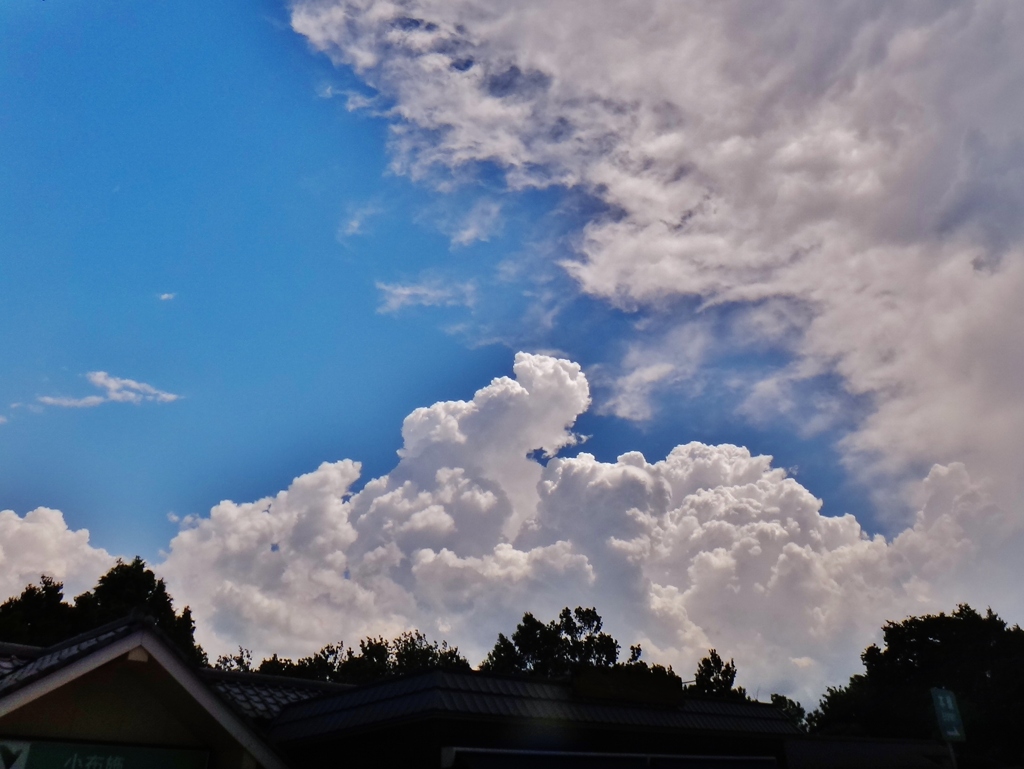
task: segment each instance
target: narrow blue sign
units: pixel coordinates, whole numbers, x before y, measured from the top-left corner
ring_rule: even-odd
[[[955,695],[952,691],[937,687],[931,689],[933,704],[940,731],[944,740],[948,742],[965,740],[965,734]]]

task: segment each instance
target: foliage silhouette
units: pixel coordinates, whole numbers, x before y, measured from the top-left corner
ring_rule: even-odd
[[[314,654],[294,661],[275,654],[253,667],[251,651],[240,647],[236,654],[220,656],[215,665],[218,669],[288,676],[310,680],[358,684],[400,675],[435,670],[467,671],[471,669],[467,660],[453,647],[444,642],[431,642],[419,631],[402,633],[390,642],[381,637],[371,637],[360,640],[358,652],[340,642],[336,644],[327,644]]]
[[[39,646],[48,646],[75,634],[75,611],[73,606],[63,601],[63,584],[43,574],[38,585],[28,584],[19,596],[10,598],[0,605],[0,640],[8,642]]]
[[[111,569],[100,577],[94,588],[75,597],[73,605],[64,601],[62,584],[43,574],[39,585],[29,584],[21,594],[0,604],[0,641],[39,646],[48,646],[134,613],[148,615],[188,660],[198,665],[208,664],[206,654],[194,639],[195,626],[189,606],[177,613],[163,580],[158,578],[137,555],[132,561],[127,563],[119,559]]]
[[[669,689],[681,690],[682,682],[670,667],[650,665],[641,660],[642,651],[640,645],[631,646],[626,663],[618,663],[620,644],[610,634],[603,632],[603,619],[594,607],[572,609],[565,607],[556,619],[544,624],[527,611],[510,637],[500,633],[494,646],[479,667],[481,671],[509,675],[525,675],[543,678],[563,679],[588,670],[603,670],[615,674],[613,680],[630,689],[645,680],[658,683],[662,690]]]
[[[771,696],[771,704],[783,711],[798,728],[802,730],[806,730],[806,712],[803,706],[799,703],[781,694],[773,693]]]
[[[494,647],[480,666],[481,670],[503,674],[529,674],[548,678],[565,677],[578,667],[613,667],[618,659],[620,645],[611,635],[602,632],[603,620],[595,609],[578,607],[574,611],[566,607],[560,613],[558,618],[545,624],[526,612],[510,638],[500,633]]]
[[[888,623],[883,627],[883,646],[870,645],[861,656],[866,672],[852,676],[846,686],[829,687],[818,708],[807,717],[810,730],[825,735],[848,734],[879,737],[934,738],[939,737],[930,696],[931,687],[943,687],[956,693],[968,741],[956,747],[963,768],[1024,764],[1024,738],[1018,725],[1024,721],[1024,633],[1019,626],[1009,626],[989,608],[984,616],[965,603],[950,614],[926,615]]]
[[[687,694],[713,698],[743,701],[749,700],[744,687],[734,687],[737,670],[735,663],[731,658],[726,664],[715,649],[709,649],[708,655],[699,661],[694,680],[686,689]]]

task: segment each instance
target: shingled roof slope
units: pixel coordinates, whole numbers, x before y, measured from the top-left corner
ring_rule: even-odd
[[[239,713],[260,725],[265,725],[280,714],[286,707],[301,702],[340,693],[351,689],[353,685],[313,681],[288,677],[264,675],[253,673],[205,669],[200,671],[200,676],[206,684],[226,701]]]
[[[162,637],[167,647],[175,651],[173,646],[150,618],[143,616],[129,616],[47,647],[36,647],[0,642],[0,697],[14,691],[139,630],[146,629]],[[235,711],[258,727],[264,727],[287,706],[315,698],[346,691],[351,686],[277,676],[208,669],[198,669],[201,679]]]
[[[39,650],[34,658],[24,659],[22,655],[13,655],[9,657],[8,670],[0,678],[0,696],[5,695],[126,636],[143,628],[156,630],[155,623],[148,618],[129,617],[115,621]]]
[[[435,672],[359,687],[335,696],[293,705],[282,712],[270,731],[273,739],[284,741],[318,736],[354,728],[430,715],[482,718],[551,720],[596,726],[692,730],[771,735],[797,734],[798,730],[781,710],[768,704],[689,699],[672,708],[583,699],[574,696],[568,683],[497,677],[478,673]]]
[[[35,658],[43,651],[42,647],[4,642],[0,641],[0,679],[4,676]]]

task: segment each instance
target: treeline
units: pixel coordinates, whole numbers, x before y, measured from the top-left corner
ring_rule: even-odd
[[[1010,626],[990,609],[984,615],[964,603],[953,612],[909,618],[884,625],[882,645],[870,645],[861,656],[865,672],[852,676],[845,685],[829,687],[813,712],[807,714],[799,703],[777,693],[770,699],[801,728],[816,734],[895,738],[938,739],[929,689],[945,688],[956,693],[968,740],[957,748],[962,767],[1024,766],[1024,678],[1024,632],[1018,625]],[[683,682],[672,668],[644,662],[640,645],[630,646],[625,661],[620,661],[622,645],[603,629],[603,620],[594,608],[563,609],[557,618],[544,623],[527,612],[510,635],[501,634],[477,669],[494,673],[562,679],[582,669],[612,669],[679,688],[683,695],[749,701],[747,691],[736,685],[737,667],[710,648],[689,681]],[[188,606],[177,613],[165,585],[138,557],[128,563],[120,561],[99,579],[95,587],[66,603],[62,584],[46,577],[0,605],[0,641],[44,647],[133,613],[149,615],[168,638],[193,664],[209,666],[208,656],[194,638],[195,626]],[[241,646],[235,654],[218,657],[213,668],[357,684],[428,670],[468,671],[473,668],[458,648],[412,631],[391,639],[366,637],[354,648],[340,643],[328,644],[314,654],[293,660],[275,654],[255,663],[251,652]]]
[[[118,561],[92,589],[65,603],[62,584],[43,575],[39,585],[29,584],[20,595],[0,603],[0,641],[44,647],[134,613],[149,616],[186,658],[200,666],[210,666],[207,654],[194,639],[195,626],[189,606],[177,613],[163,580],[158,578],[138,556],[130,562]],[[621,644],[603,629],[603,620],[594,608],[563,609],[556,619],[543,623],[527,612],[510,636],[499,634],[494,646],[477,669],[499,674],[563,678],[582,668],[616,668],[633,675],[670,681],[684,689],[684,683],[671,667],[646,663],[639,645],[630,646],[627,660],[620,662]],[[469,671],[473,668],[458,648],[445,642],[430,641],[419,631],[402,633],[395,638],[371,637],[361,640],[356,649],[341,642],[328,644],[312,655],[294,660],[274,654],[256,663],[250,650],[240,646],[235,654],[220,656],[211,666],[223,670],[289,676],[313,680],[357,684],[434,669]],[[711,649],[684,690],[690,695],[746,699],[745,691],[734,686],[736,664],[724,661]],[[800,706],[781,697],[793,710]]]
[[[274,654],[254,665],[251,650],[239,646],[237,654],[220,656],[213,667],[223,670],[284,676],[338,683],[362,684],[393,676],[439,669],[455,671],[468,671],[472,668],[456,647],[443,643],[431,642],[419,631],[403,633],[391,641],[378,636],[362,639],[357,650],[340,643],[326,645],[314,654],[294,661]]]
[[[640,659],[642,652],[640,645],[631,646],[628,660],[619,663],[621,645],[603,630],[603,620],[594,608],[578,607],[574,610],[563,609],[558,618],[545,624],[527,612],[510,638],[500,633],[495,645],[477,669],[486,672],[547,678],[564,678],[583,668],[621,668],[633,674],[673,680],[682,688],[683,683],[670,667],[651,665]],[[294,660],[273,655],[255,664],[250,650],[240,646],[236,654],[220,656],[214,666],[221,670],[292,676],[306,679],[359,684],[394,676],[433,670],[470,671],[472,666],[456,647],[444,642],[429,641],[420,631],[404,632],[392,640],[376,637],[362,639],[356,649],[339,644],[328,644],[313,655]]]
[[[813,732],[830,735],[857,735],[888,738],[934,739],[938,734],[930,694],[931,687],[945,688],[956,694],[967,740],[956,747],[961,767],[1024,767],[1024,631],[1017,625],[1010,626],[989,608],[984,614],[963,603],[953,612],[909,618],[884,625],[882,646],[870,645],[861,656],[865,672],[852,676],[846,685],[828,688],[817,709],[807,717],[807,727]]]
[[[178,647],[187,659],[198,665],[207,665],[207,655],[194,639],[195,626],[189,606],[177,613],[163,580],[156,577],[141,558],[137,557],[128,563],[119,560],[107,573],[100,577],[94,588],[75,597],[71,603],[64,602],[63,584],[43,575],[39,585],[29,584],[19,596],[11,598],[0,604],[0,641],[37,646],[48,646],[135,613],[150,616],[174,645]]]

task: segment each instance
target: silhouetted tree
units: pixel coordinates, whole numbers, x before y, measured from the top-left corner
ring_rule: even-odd
[[[807,717],[811,731],[827,734],[859,734],[882,737],[932,738],[938,736],[929,689],[943,687],[956,693],[968,741],[958,748],[962,766],[998,766],[1024,763],[1024,739],[1019,726],[1024,720],[1024,633],[1019,626],[1010,627],[990,609],[983,615],[964,603],[952,613],[911,617],[900,622],[888,622],[883,628],[883,646],[871,645],[862,654],[865,672],[852,677],[846,686],[830,687],[816,710]]]
[[[564,678],[583,670],[606,670],[614,673],[614,680],[623,683],[633,680],[632,686],[643,680],[664,682],[660,686],[681,689],[682,682],[672,669],[655,664],[650,666],[641,659],[642,651],[640,645],[631,646],[626,663],[618,663],[620,644],[610,634],[603,632],[603,620],[595,608],[578,607],[572,611],[566,606],[556,619],[544,624],[530,613],[526,613],[510,637],[500,633],[494,646],[479,667],[481,671],[503,674],[528,675],[546,678]]]
[[[326,645],[314,654],[294,661],[274,654],[253,667],[251,651],[240,647],[236,654],[220,656],[215,664],[218,669],[287,676],[313,680],[359,684],[395,676],[439,669],[443,670],[466,671],[471,669],[469,663],[459,652],[457,647],[450,646],[445,642],[431,642],[420,631],[405,632],[389,642],[382,637],[369,637],[360,641],[358,652],[342,643]]]
[[[391,642],[391,670],[396,674],[406,674],[436,669],[463,671],[471,669],[469,663],[459,652],[457,647],[448,646],[447,641],[438,642],[429,642],[423,634],[417,631],[403,633]]]
[[[671,666],[665,667],[659,664],[649,665],[641,659],[642,649],[640,644],[630,645],[630,654],[625,664],[619,664],[615,667],[621,667],[636,673],[641,673],[655,677],[659,677],[671,678],[682,690],[682,681],[679,677],[673,670]]]
[[[0,606],[0,640],[39,646],[48,646],[133,613],[150,616],[174,645],[192,662],[199,665],[207,664],[206,654],[194,639],[195,626],[189,607],[185,607],[180,614],[175,612],[172,599],[163,580],[157,578],[140,557],[135,557],[129,564],[120,559],[107,573],[100,577],[93,590],[82,593],[70,604],[63,600],[63,584],[43,575],[40,586],[28,585],[20,596],[9,599]]]
[[[536,619],[531,613],[526,613],[510,638],[500,633],[494,647],[480,666],[481,670],[506,674],[526,673],[549,678],[565,676],[580,667],[613,667],[617,662],[620,646],[613,637],[602,631],[603,621],[595,609],[578,607],[574,610],[565,607],[557,619],[545,624]]]
[[[252,651],[239,645],[237,653],[230,655],[219,655],[213,666],[218,670],[237,672],[253,672],[252,659]]]
[[[186,606],[179,614],[175,612],[172,599],[163,580],[158,578],[137,555],[130,563],[119,560],[107,573],[101,576],[95,588],[75,597],[76,620],[80,628],[79,632],[116,620],[134,612],[151,617],[172,642],[197,664],[206,664],[206,655],[194,641],[195,627],[190,608]]]
[[[687,694],[691,694],[722,699],[744,700],[748,699],[745,689],[741,687],[734,687],[737,670],[735,663],[731,658],[726,664],[715,649],[710,649],[708,655],[699,661],[695,676],[694,682],[685,690]]]
[[[0,605],[0,640],[12,643],[41,646],[48,646],[75,634],[74,607],[63,601],[63,584],[44,574],[40,580],[40,585],[28,584],[19,596],[10,598]]]
[[[806,712],[803,706],[799,703],[781,694],[773,693],[771,696],[771,704],[783,711],[797,727],[802,730],[806,730]]]
[[[359,642],[359,653],[355,654],[350,648],[342,659],[339,654],[339,676],[337,680],[346,680],[351,683],[362,683],[377,680],[399,672],[393,660],[392,645],[381,636],[365,638]]]

